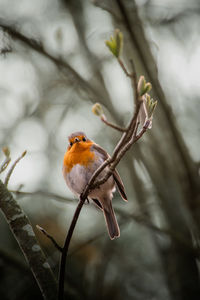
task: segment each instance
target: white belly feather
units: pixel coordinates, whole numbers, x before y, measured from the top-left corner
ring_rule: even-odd
[[[79,164],[77,164],[73,167],[69,173],[65,173],[65,179],[67,184],[71,191],[77,195],[80,195],[83,191],[86,185],[89,181],[91,177],[94,172],[99,166],[103,161],[99,162],[97,163],[99,164],[94,164],[88,168]],[[107,181],[107,182],[100,186],[100,188],[93,190],[89,195],[89,196],[94,198],[98,198],[102,196],[102,194],[110,194],[115,190],[113,177],[111,176]],[[101,179],[103,177],[106,171],[105,170],[99,175]]]

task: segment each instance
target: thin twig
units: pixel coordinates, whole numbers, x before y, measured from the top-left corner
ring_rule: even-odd
[[[5,156],[5,158],[3,162],[0,167],[0,172],[1,174],[4,170],[5,172],[5,170],[9,164],[11,160],[10,153],[10,151],[8,147],[3,147],[2,150]]]
[[[120,58],[118,58],[118,61],[120,65],[126,76],[132,78],[132,74],[128,72],[124,64]]]
[[[122,146],[126,144],[130,139],[134,132],[135,128],[139,113],[142,104],[142,100],[141,102],[140,100],[139,105],[136,106],[136,110],[133,117],[130,122],[128,126],[127,132],[123,135],[122,136],[120,140],[115,148],[114,152],[113,153],[113,158],[116,158],[117,155]]]
[[[133,138],[128,142],[126,144],[121,150],[118,155],[114,160],[112,157],[109,163],[110,163],[110,167],[108,171],[102,179],[94,183],[91,187],[91,189],[93,189],[97,188],[108,180],[108,179],[112,174],[115,169],[115,168],[121,159],[124,155],[137,140],[142,137],[142,136],[146,131],[148,129],[149,121],[148,119],[145,124],[139,134],[135,136],[133,134]],[[138,126],[137,124],[136,127]]]
[[[11,158],[10,157],[6,157],[2,164],[1,164],[0,168],[0,172],[1,174],[4,170],[5,172],[5,170],[9,164],[11,160]]]
[[[135,136],[135,142],[142,137],[142,136],[146,131],[149,127],[151,121],[149,120],[147,120],[144,125],[140,132]]]
[[[15,161],[9,170],[5,179],[5,183],[4,181],[5,186],[7,186],[10,178],[12,174],[12,173],[14,170],[14,169],[19,161],[26,155],[27,151],[24,151],[20,157]]]
[[[17,30],[18,24],[4,24],[3,20],[0,19],[0,27],[4,29],[13,39],[16,39],[29,47],[38,53],[44,56],[54,63],[60,71],[64,74],[68,76],[68,80],[69,80],[74,83],[75,80],[83,90],[84,90],[89,94],[89,98],[97,103],[101,97],[101,96],[96,88],[81,76],[66,60],[62,60],[61,57],[57,57],[48,52],[43,45],[43,43],[37,39],[33,39],[28,37]],[[73,76],[69,76],[70,73]]]
[[[47,231],[40,226],[38,225],[36,225],[36,228],[41,232],[48,238],[50,239],[53,244],[56,248],[58,250],[62,253],[62,249],[63,251],[62,247],[58,245],[58,244],[53,237],[49,234],[48,233]]]
[[[110,127],[111,127],[121,132],[126,132],[127,130],[127,128],[124,128],[109,122],[103,117],[101,117],[101,121],[103,122]]]
[[[9,190],[10,192],[23,197],[28,196],[33,196],[35,197],[37,195],[46,196],[44,197],[52,198],[57,201],[64,202],[66,203],[67,202],[71,203],[74,199],[70,198],[67,198],[57,194],[51,192],[43,191],[37,190],[39,191],[32,192],[28,192],[16,190]]]

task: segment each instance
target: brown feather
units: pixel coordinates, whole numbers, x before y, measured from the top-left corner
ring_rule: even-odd
[[[116,169],[113,173],[113,177],[115,181],[120,194],[122,198],[126,201],[127,201],[127,197],[126,195],[124,186],[119,174],[117,170]],[[97,144],[93,144],[91,147],[91,150],[95,150],[98,151],[99,154],[101,154],[103,159],[105,160],[110,157],[108,153],[102,148]]]
[[[97,144],[93,143],[91,147],[91,150],[95,150],[102,156],[103,160],[105,160],[110,157],[106,151],[101,147]]]
[[[123,199],[123,200],[128,201],[127,198],[125,191],[125,189],[123,183],[117,170],[116,169],[113,173],[113,177],[116,183],[120,194]]]
[[[98,205],[98,209],[99,207],[102,211],[103,209],[103,208],[101,204],[98,199],[92,198],[92,199],[96,205],[97,207]]]
[[[112,240],[120,236],[120,232],[119,228],[115,215],[114,210],[113,210],[111,202],[110,202],[108,206],[107,204],[107,208],[103,208],[104,215],[108,231],[109,235]]]

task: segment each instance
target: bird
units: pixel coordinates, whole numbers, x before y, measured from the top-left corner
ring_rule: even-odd
[[[88,183],[91,177],[101,164],[110,157],[108,153],[101,147],[93,141],[88,138],[84,132],[81,131],[72,133],[68,138],[69,143],[66,152],[64,156],[63,165],[63,175],[66,183],[69,189],[78,197],[79,197]],[[113,192],[115,192],[117,186],[119,192],[123,200],[127,201],[127,197],[126,195],[124,186],[119,174],[116,169],[115,169],[112,175],[108,179],[108,180],[97,188],[89,192],[88,198],[96,204],[103,212],[105,219],[109,236],[111,240],[112,240],[120,236],[120,231],[116,217],[112,205]],[[97,179],[102,179],[108,169],[108,166],[98,175]]]

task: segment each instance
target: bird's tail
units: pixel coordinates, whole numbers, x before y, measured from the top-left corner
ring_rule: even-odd
[[[106,207],[103,207],[103,210],[105,219],[107,226],[108,232],[111,239],[113,239],[120,236],[120,232],[119,228],[114,211],[112,207],[112,204],[110,200],[109,203],[107,203]]]

